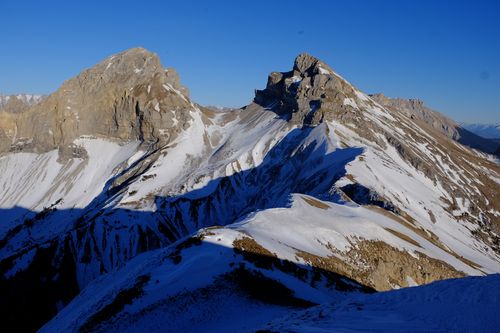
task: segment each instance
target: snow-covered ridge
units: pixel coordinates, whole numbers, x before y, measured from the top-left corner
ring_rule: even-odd
[[[269,324],[261,326],[267,330],[283,332],[287,331],[324,333],[333,331],[366,332],[367,327],[371,331],[384,331],[411,332],[420,331],[447,332],[458,331],[481,332],[495,332],[500,324],[500,319],[497,314],[500,304],[500,294],[499,289],[494,287],[500,283],[500,274],[479,278],[469,278],[441,281],[425,286],[369,295],[357,295],[331,304],[315,307],[304,311],[300,311],[274,320]]]
[[[41,101],[44,97],[44,95],[28,94],[26,94],[4,95],[0,94],[0,109],[6,105],[9,101],[11,99],[16,99],[29,106],[33,105]]]
[[[132,319],[119,311],[113,315],[141,321],[140,311],[157,307],[177,296],[187,302],[183,292],[221,291],[221,279],[239,291],[230,274],[250,274],[255,270],[290,290],[296,302],[322,303],[339,297],[336,286],[386,290],[428,283],[437,279],[500,272],[497,226],[500,218],[498,195],[500,171],[485,155],[467,148],[414,121],[406,114],[390,111],[334,73],[327,65],[308,55],[299,56],[291,72],[271,74],[267,89],[259,93],[262,98],[242,109],[213,110],[194,105],[176,79],[171,81],[155,56],[140,48],[109,58],[84,74],[83,78],[104,77],[103,82],[85,81],[91,87],[98,87],[100,103],[80,105],[77,98],[87,101],[89,92],[59,91],[60,107],[68,135],[54,147],[55,137],[61,129],[55,117],[55,123],[40,124],[43,134],[53,133],[46,138],[47,146],[33,145],[33,138],[19,136],[15,122],[9,135],[26,145],[6,145],[6,152],[0,156],[0,244],[0,262],[5,286],[22,299],[30,299],[24,310],[37,313],[37,328],[65,307],[51,328],[70,331],[78,327],[97,328],[96,317],[121,292],[137,285],[140,301],[125,308],[136,316]],[[83,106],[97,115],[89,119],[73,118]],[[85,126],[101,128],[98,135],[77,135]],[[110,86],[117,77],[122,78],[123,87]],[[286,84],[284,90],[274,89],[273,84]],[[51,299],[39,296],[48,291]],[[318,282],[314,272],[323,276]],[[238,270],[241,264],[250,269]]]
[[[333,205],[321,208],[311,205],[313,198],[297,196],[292,211],[284,209],[260,213],[259,216],[225,228],[213,228],[201,231],[198,235],[181,241],[167,248],[149,252],[134,259],[122,269],[92,283],[68,306],[61,311],[54,319],[42,328],[41,332],[60,331],[75,332],[89,328],[117,332],[132,332],[136,331],[163,332],[166,324],[172,332],[189,332],[215,330],[225,332],[254,330],[271,322],[270,326],[281,332],[292,321],[296,330],[317,320],[318,316],[328,323],[326,330],[339,326],[367,327],[352,318],[353,304],[379,313],[396,313],[399,317],[377,323],[385,328],[408,327],[407,315],[430,316],[437,327],[458,327],[475,324],[494,328],[495,309],[500,303],[496,290],[492,294],[490,290],[499,276],[480,279],[450,280],[428,286],[372,295],[368,294],[355,283],[347,279],[336,279],[316,270],[315,284],[311,282],[312,273],[308,264],[293,254],[299,249],[326,256],[330,250],[321,244],[324,239],[331,241],[325,216],[317,213],[325,209],[335,216],[343,213],[347,223],[336,226],[344,235],[347,228],[358,233],[357,223],[371,223],[363,219],[363,213],[354,212],[365,208],[349,207],[357,217],[352,219]],[[249,291],[243,286],[235,287],[233,277],[247,278],[241,267],[255,278],[260,275],[258,288],[265,288],[264,282],[274,281],[293,291],[293,298],[318,305],[297,313],[298,307],[290,314],[291,305],[277,301],[282,295],[273,289],[266,292],[276,297],[273,302]],[[457,316],[468,308],[476,314],[484,310],[483,305],[489,310],[481,313],[490,319],[482,324],[473,316],[450,324],[448,320],[436,321],[436,311],[447,309],[447,315]],[[106,310],[119,303],[120,295],[136,288],[141,290],[128,305],[109,314]],[[364,224],[368,237],[381,237],[384,232],[390,237],[395,235]],[[298,261],[296,271],[279,264],[284,260]],[[332,323],[322,314],[333,311],[332,316],[340,316],[343,320]],[[303,224],[305,216],[324,219],[313,226],[309,223]],[[286,216],[270,218],[274,214],[288,214],[297,220],[290,221]],[[407,276],[408,286],[416,286],[415,280]],[[411,243],[400,240],[401,247],[412,247]],[[411,235],[415,240],[424,243],[417,235]],[[242,311],[232,311],[243,308],[247,309],[242,317]],[[303,209],[304,217],[295,215]],[[429,308],[428,304],[434,304],[440,308]],[[276,222],[280,223],[276,229],[272,224]],[[367,320],[372,313],[366,312]]]

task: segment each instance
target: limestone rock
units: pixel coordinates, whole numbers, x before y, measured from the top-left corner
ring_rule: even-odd
[[[134,48],[110,57],[93,67],[84,71],[77,76],[65,82],[57,91],[29,109],[21,113],[0,116],[0,152],[5,151],[7,147],[18,147],[23,140],[32,142],[28,150],[40,152],[71,144],[75,139],[83,135],[102,136],[123,141],[132,140],[139,140],[147,144],[166,143],[175,137],[188,123],[191,118],[189,112],[194,108],[187,95],[187,90],[180,84],[177,72],[164,69],[157,55],[142,48]],[[24,144],[23,149],[28,149]]]
[[[355,90],[351,85],[339,76],[326,64],[320,60],[308,54],[302,53],[295,59],[293,70],[288,72],[274,72],[269,75],[266,89],[256,91],[254,102],[261,105],[275,110],[279,115],[296,123],[301,123],[314,126],[322,122],[326,118],[330,120],[333,116],[332,112],[345,113],[352,109],[344,103],[345,98],[355,97]]]

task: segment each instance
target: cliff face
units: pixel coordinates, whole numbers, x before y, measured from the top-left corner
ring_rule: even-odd
[[[288,72],[274,72],[269,75],[266,88],[262,90],[257,90],[254,102],[264,107],[270,108],[285,118],[297,124],[316,125],[326,120],[330,120],[340,114],[344,116],[352,110],[352,106],[343,102],[347,99],[355,98],[355,89],[338,75],[326,64],[320,60],[308,54],[301,54],[295,59],[293,70]]]
[[[192,107],[187,90],[180,83],[175,70],[163,68],[155,54],[140,48],[135,48],[108,58],[90,69],[85,70],[76,77],[65,82],[57,91],[29,109],[19,113],[0,113],[0,129],[1,151],[20,150],[42,152],[55,148],[68,146],[81,135],[102,136],[119,140],[139,140],[145,143],[164,143],[176,137],[181,128],[187,128],[190,117],[188,111]]]

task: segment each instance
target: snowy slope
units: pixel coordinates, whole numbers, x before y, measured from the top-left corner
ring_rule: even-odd
[[[498,313],[500,309],[500,289],[495,287],[500,283],[499,274],[478,278],[468,278],[435,282],[430,285],[368,295],[356,295],[337,302],[312,308],[308,310],[295,312],[261,327],[270,331],[293,332],[393,332],[497,332],[500,324]]]
[[[294,252],[290,248],[274,240],[275,235],[259,236],[257,242],[248,241],[250,232],[254,238],[261,231],[265,235],[268,230],[254,219],[225,229],[213,228],[201,232],[195,237],[179,242],[168,248],[146,253],[132,260],[122,269],[90,284],[70,305],[65,308],[50,322],[42,328],[41,332],[61,331],[70,332],[84,331],[129,332],[139,331],[158,332],[194,332],[199,331],[244,332],[264,328],[279,331],[309,332],[319,328],[329,332],[333,329],[358,331],[375,330],[390,331],[452,330],[493,331],[496,326],[496,313],[500,304],[500,296],[497,291],[498,275],[480,279],[450,280],[428,286],[367,295],[353,283],[344,278],[332,277],[307,265],[294,266],[284,265],[271,254],[281,258]],[[304,248],[312,252],[326,251],[312,241],[307,246],[302,238],[290,241],[296,230],[275,228],[290,234],[282,238],[295,249]],[[292,290],[293,300],[279,292],[279,286]],[[248,277],[243,271],[254,275],[250,282],[258,291],[253,290],[245,282]],[[300,226],[302,231],[312,230],[306,226]],[[299,308],[311,306],[308,310],[301,312]],[[270,252],[266,252],[260,245],[267,246]],[[409,277],[411,287],[416,285]],[[270,288],[268,278],[274,281]],[[310,227],[320,228],[321,224]],[[448,316],[455,320],[449,321]]]
[[[59,199],[64,199],[57,208],[83,208],[100,193],[105,182],[117,173],[117,169],[137,152],[138,143],[132,142],[122,145],[107,140],[89,137],[80,139],[73,143],[84,149],[88,155],[84,158],[73,158],[66,161],[60,161],[57,150],[42,154],[28,153],[11,154],[0,157],[0,169],[3,175],[1,186],[3,195],[0,201],[0,205],[5,208],[17,205],[31,210],[38,211]]]
[[[466,148],[407,116],[385,109],[335,73],[325,64],[310,56],[299,56],[292,72],[271,74],[268,89],[259,93],[263,103],[253,103],[240,110],[213,110],[192,103],[189,98],[170,86],[168,90],[143,84],[149,78],[134,78],[139,72],[125,74],[140,86],[127,88],[144,97],[149,112],[160,119],[171,119],[180,126],[168,129],[175,133],[170,141],[121,140],[102,135],[81,135],[68,146],[38,154],[36,148],[9,152],[0,156],[0,289],[15,295],[1,303],[2,309],[19,319],[25,311],[35,312],[32,327],[38,327],[60,311],[60,314],[44,328],[48,331],[106,326],[122,332],[127,327],[132,331],[150,321],[152,332],[166,310],[166,320],[178,320],[174,330],[186,330],[193,320],[210,315],[215,328],[226,316],[237,316],[226,307],[249,305],[258,321],[241,316],[229,328],[239,330],[271,319],[264,314],[281,314],[288,311],[283,304],[238,294],[242,289],[231,274],[246,274],[236,270],[241,262],[290,290],[287,302],[327,303],[339,296],[328,280],[362,289],[390,290],[452,277],[500,273],[500,168],[494,157]],[[198,311],[183,317],[171,309],[179,304],[187,307],[193,298],[204,297]],[[179,241],[191,235],[203,235],[196,245],[178,249]],[[314,271],[325,277],[321,283],[314,282]],[[115,297],[126,306],[109,305]],[[166,96],[150,93],[157,88]],[[113,69],[101,63],[104,72]],[[221,298],[221,289],[230,288]],[[27,304],[14,300],[29,299]]]
[[[246,330],[264,323],[295,308],[301,308],[338,299],[345,294],[363,291],[362,287],[347,279],[330,275],[326,272],[314,271],[309,266],[297,267],[286,265],[277,258],[256,252],[251,255],[244,251],[244,246],[253,246],[254,251],[258,251],[258,245],[248,241],[248,236],[241,231],[209,229],[167,248],[146,253],[135,258],[120,270],[93,282],[51,322],[42,328],[41,332],[61,331],[70,332],[81,330],[117,332],[152,331],[185,332],[205,331],[209,329],[231,332]],[[123,305],[123,298],[126,293],[134,294]],[[233,247],[242,240],[239,251]],[[241,312],[242,308],[248,308],[249,312]]]

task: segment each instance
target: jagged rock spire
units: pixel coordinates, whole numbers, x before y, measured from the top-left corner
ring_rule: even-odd
[[[286,72],[274,72],[269,75],[267,85],[264,90],[257,90],[254,102],[263,106],[271,108],[280,115],[290,120],[308,125],[315,125],[323,121],[325,115],[325,111],[330,110],[343,109],[343,104],[344,98],[354,96],[354,88],[348,83],[334,72],[326,63],[306,53],[302,53],[296,57],[292,71]]]
[[[293,71],[305,76],[313,76],[317,74],[333,74],[333,70],[326,64],[317,58],[313,56],[306,53],[303,53],[298,55],[295,59],[294,64]]]

